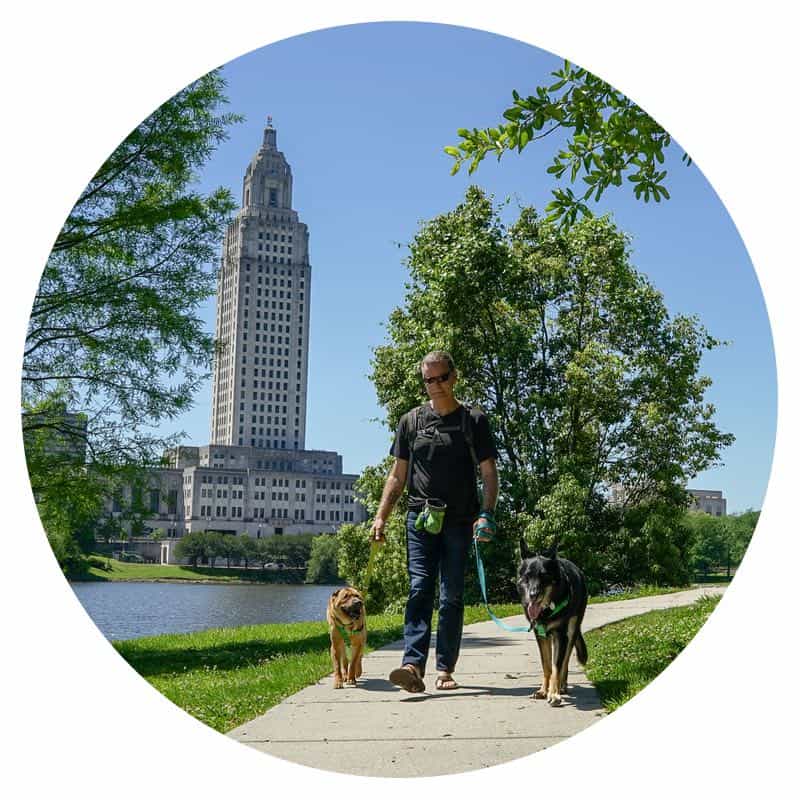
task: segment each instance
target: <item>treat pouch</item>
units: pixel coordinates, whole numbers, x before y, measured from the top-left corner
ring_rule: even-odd
[[[415,528],[418,530],[424,530],[429,533],[433,534],[437,534],[441,531],[443,524],[447,506],[439,501],[429,499],[415,521]]]

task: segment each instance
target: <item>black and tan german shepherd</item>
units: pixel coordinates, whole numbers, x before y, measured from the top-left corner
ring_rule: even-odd
[[[543,668],[543,680],[541,688],[530,696],[546,700],[553,706],[561,705],[561,695],[567,693],[568,664],[574,646],[579,663],[586,664],[588,657],[587,648],[580,629],[588,599],[585,577],[579,568],[567,559],[557,557],[557,543],[542,554],[535,554],[529,550],[524,538],[520,537],[521,562],[519,567],[517,584],[522,604],[531,629],[535,631]]]

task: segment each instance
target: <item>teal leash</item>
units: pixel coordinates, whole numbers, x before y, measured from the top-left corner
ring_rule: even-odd
[[[477,539],[473,539],[476,562],[477,573],[485,607],[490,616],[497,626],[509,632],[530,632],[530,626],[510,626],[494,614],[488,604],[484,566],[479,551]]]

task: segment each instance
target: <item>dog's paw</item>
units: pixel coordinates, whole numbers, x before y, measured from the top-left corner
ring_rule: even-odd
[[[333,688],[336,689],[340,689],[344,686],[340,678],[335,678],[333,682]]]
[[[345,685],[348,686],[357,686],[357,682],[355,678],[352,678],[345,681]]]
[[[532,693],[531,697],[535,699],[544,699],[548,696],[544,689],[540,688]]]
[[[548,697],[548,704],[554,707],[561,705],[562,699],[560,694],[553,694]]]

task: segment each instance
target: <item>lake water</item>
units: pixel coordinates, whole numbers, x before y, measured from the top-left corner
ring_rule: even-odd
[[[71,582],[71,587],[95,624],[109,640],[120,640],[169,633],[184,633],[220,627],[232,627],[255,624],[324,620],[328,598],[336,587],[320,585],[256,584],[251,585],[154,583],[150,582]]]

